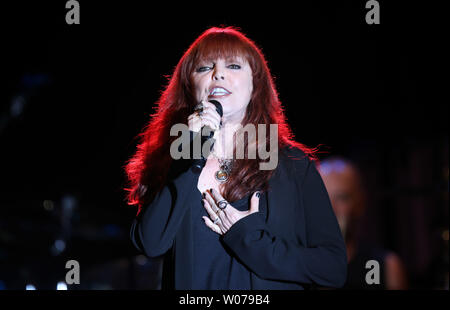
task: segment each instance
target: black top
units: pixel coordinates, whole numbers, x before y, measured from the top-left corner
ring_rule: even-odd
[[[330,287],[343,287],[347,276],[347,261],[345,244],[324,185],[314,163],[299,149],[290,147],[279,151],[278,165],[269,182],[269,190],[265,192],[266,212],[261,209],[239,220],[223,235],[216,237],[214,232],[207,231],[211,239],[200,241],[215,244],[217,237],[232,260],[220,263],[236,269],[237,261],[250,271],[250,289],[255,290],[277,289],[284,290],[300,290],[315,285]],[[211,266],[200,272],[197,260],[202,260],[209,253],[200,252],[197,246],[199,226],[193,223],[193,218],[208,229],[199,215],[194,215],[191,200],[199,203],[198,176],[188,168],[170,174],[171,178],[150,204],[144,208],[133,222],[130,232],[134,245],[150,257],[164,256],[163,280],[162,287],[166,289],[180,289],[185,290],[200,286],[209,287],[217,285],[233,287],[233,283],[220,283],[222,274],[227,274],[231,282],[235,280],[235,274],[246,274],[227,270],[216,276]],[[214,256],[222,248],[216,247]],[[206,278],[206,283],[198,283]],[[248,280],[244,286],[248,288]]]
[[[192,199],[190,205],[192,216],[191,218],[193,230],[193,260],[194,264],[193,268],[192,289],[202,289],[224,290],[228,289],[235,290],[247,290],[251,289],[251,271],[237,260],[222,241],[220,235],[210,229],[203,221],[202,216],[209,216],[201,202],[202,197],[200,191],[196,190],[197,199]],[[250,196],[249,195],[230,204],[235,208],[241,211],[247,211],[249,208],[249,202]],[[260,211],[262,208],[262,203],[260,203]]]

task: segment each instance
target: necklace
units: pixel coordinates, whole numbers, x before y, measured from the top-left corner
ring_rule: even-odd
[[[214,157],[218,159],[219,164],[219,168],[220,169],[215,172],[215,177],[218,182],[223,183],[227,181],[231,173],[233,161],[233,159],[228,159],[219,157],[216,152],[216,148],[213,148],[215,149],[211,152]],[[222,149],[226,149],[225,148],[223,144],[225,142],[222,142]]]
[[[217,180],[222,183],[227,181],[229,176],[231,172],[233,160],[231,159],[225,159],[217,158],[219,162],[219,166],[220,168],[217,172],[216,170],[215,176],[216,180]]]

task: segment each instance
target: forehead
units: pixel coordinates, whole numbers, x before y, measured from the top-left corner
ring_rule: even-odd
[[[253,48],[250,41],[238,34],[234,34],[226,31],[216,32],[210,33],[200,38],[195,44],[195,46],[192,51],[193,55],[194,65],[202,61],[214,61],[218,59],[222,59],[226,60],[239,58],[246,60],[250,60]]]
[[[241,55],[231,55],[223,56],[209,55],[199,59],[199,62],[217,62],[221,61],[228,62],[234,62],[247,63],[247,58]]]
[[[198,63],[204,61],[216,61],[220,59],[227,61],[234,60],[247,61],[247,53],[243,50],[234,46],[211,46],[207,47],[200,48],[195,54],[194,59],[194,63]]]

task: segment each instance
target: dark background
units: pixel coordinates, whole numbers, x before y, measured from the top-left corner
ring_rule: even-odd
[[[65,1],[42,3],[37,1],[19,2],[2,6],[1,26],[2,32],[0,115],[1,170],[0,221],[0,289],[23,289],[29,282],[40,288],[55,289],[57,281],[64,281],[66,260],[77,259],[81,264],[82,285],[73,288],[157,288],[159,267],[156,262],[139,255],[128,240],[128,229],[137,210],[125,204],[123,165],[136,149],[136,136],[147,122],[160,93],[178,61],[193,40],[209,27],[222,25],[238,27],[261,47],[267,59],[297,141],[313,147],[321,145],[320,159],[335,155],[345,156],[355,161],[363,171],[370,194],[366,234],[371,241],[398,253],[406,265],[411,288],[448,288],[448,102],[443,102],[435,94],[431,71],[439,65],[433,12],[440,9],[408,2],[379,1],[381,9],[381,25],[365,24],[365,1],[303,1],[295,5],[289,2],[246,2],[145,4],[141,1],[105,2],[80,1],[81,25],[66,25],[65,20]]]

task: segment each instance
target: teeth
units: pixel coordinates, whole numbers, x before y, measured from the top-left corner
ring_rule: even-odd
[[[220,94],[229,94],[229,92],[224,89],[220,87],[216,87],[218,88],[214,88],[211,92],[211,95]]]

